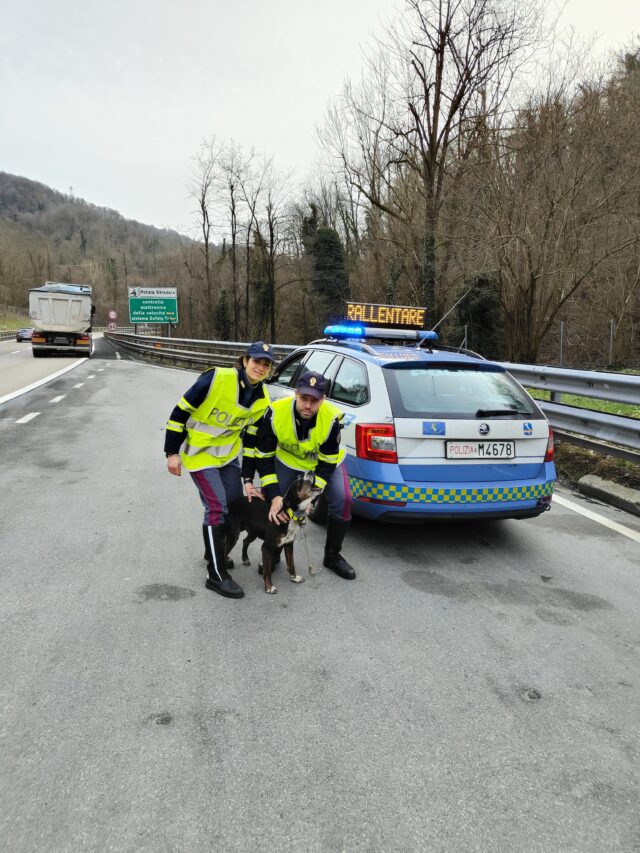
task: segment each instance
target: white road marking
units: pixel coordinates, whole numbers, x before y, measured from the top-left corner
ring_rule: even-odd
[[[91,379],[95,378],[95,374],[91,375],[90,374],[87,378],[87,379]]]
[[[82,387],[85,383],[83,382],[79,382],[81,383],[78,383],[73,386],[74,388],[78,388]]]
[[[105,369],[103,368],[99,368],[97,372],[101,372]]]
[[[52,403],[56,403],[61,401],[66,395],[62,394],[64,395],[60,395],[53,398],[48,402]]]
[[[79,365],[84,363],[87,359],[83,358],[75,361],[66,367],[46,377],[20,389],[4,396],[0,398],[0,404],[4,403],[45,384],[75,368]]]
[[[15,350],[17,351],[13,351],[9,353],[10,355],[15,354],[17,354],[21,352],[20,350]]]
[[[613,530],[639,543],[640,543],[640,533],[630,528],[626,527],[576,503],[554,493],[553,497],[553,501],[600,524]]]
[[[121,356],[119,352],[117,351],[116,353],[116,357],[119,361],[121,358]]]
[[[39,412],[32,412],[20,419],[16,420],[15,424],[23,424],[27,423],[36,417],[41,413]]]

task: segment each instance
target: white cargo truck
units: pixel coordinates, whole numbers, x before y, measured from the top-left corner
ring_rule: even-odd
[[[34,329],[32,339],[32,350],[35,358],[59,352],[77,353],[90,357],[92,349],[92,340],[91,336],[92,320],[95,309],[92,303],[92,290],[90,286],[51,282],[47,282],[41,287],[29,290],[29,315]]]

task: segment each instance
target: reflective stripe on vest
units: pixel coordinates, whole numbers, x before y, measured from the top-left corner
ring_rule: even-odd
[[[193,411],[186,425],[187,437],[181,451],[182,462],[186,470],[195,471],[210,467],[219,467],[226,464],[238,456],[242,448],[241,433],[245,427],[256,422],[264,413],[269,404],[269,398],[266,390],[263,386],[263,395],[253,402],[249,409],[238,404],[239,389],[238,374],[236,368],[216,368],[215,376],[205,400]]]
[[[319,448],[328,438],[335,419],[342,419],[343,413],[331,403],[324,399],[316,415],[316,422],[309,432],[307,438],[301,441],[297,438],[294,415],[295,398],[284,398],[270,404],[273,412],[272,421],[273,431],[277,439],[276,458],[289,467],[296,470],[313,471],[317,465],[319,454]],[[337,454],[329,457],[338,464],[345,458],[346,450],[341,447]],[[322,456],[323,460],[330,458]]]

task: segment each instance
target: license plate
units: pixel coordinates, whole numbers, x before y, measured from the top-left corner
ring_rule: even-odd
[[[446,444],[446,458],[451,459],[466,459],[489,458],[510,459],[515,458],[515,441],[485,441],[481,442],[471,441],[448,441]]]

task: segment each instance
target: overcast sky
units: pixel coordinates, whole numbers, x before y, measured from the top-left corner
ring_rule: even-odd
[[[0,170],[34,179],[94,203],[116,209],[127,218],[184,231],[192,230],[191,203],[187,196],[190,157],[196,152],[201,140],[212,133],[274,156],[278,166],[303,179],[316,157],[315,126],[346,77],[358,78],[364,49],[400,0],[139,0],[0,0]],[[582,38],[597,34],[599,52],[627,43],[632,33],[640,33],[640,3],[635,0],[567,0],[562,22],[573,25]]]

